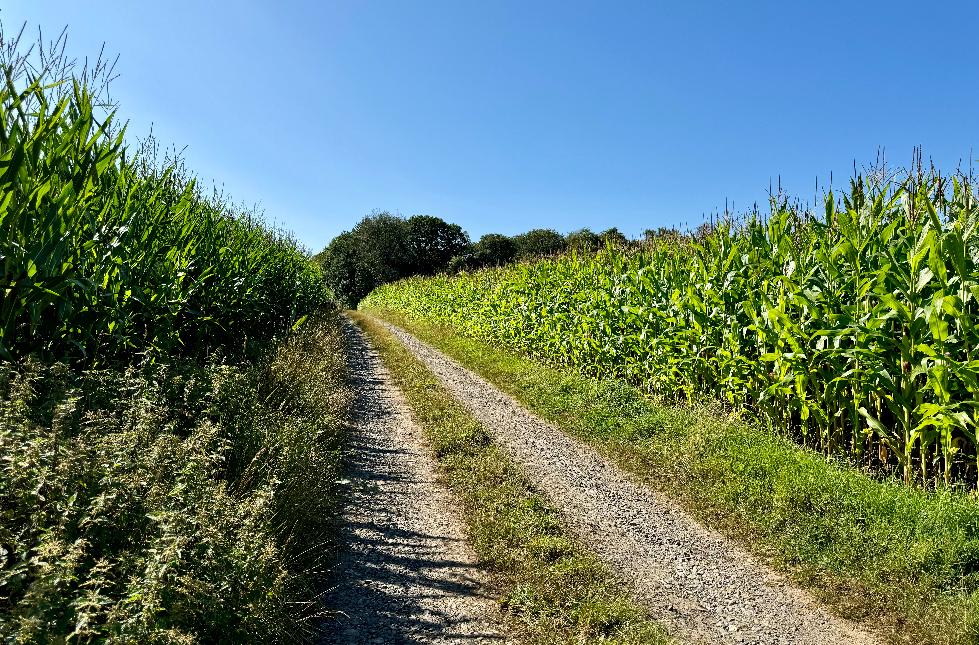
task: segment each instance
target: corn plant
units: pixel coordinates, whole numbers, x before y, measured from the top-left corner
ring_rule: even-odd
[[[187,354],[206,355],[217,347],[230,356],[250,354],[326,301],[321,276],[294,239],[265,227],[257,218],[233,210],[219,200],[206,197],[175,163],[158,164],[144,151],[130,152],[124,141],[125,128],[115,126],[114,113],[103,110],[90,87],[82,80],[50,78],[50,71],[35,72],[16,61],[2,65],[3,84],[0,88],[0,263],[3,269],[3,292],[0,307],[0,358],[11,359],[29,354],[77,361],[92,366],[114,361]]]
[[[975,325],[979,280],[979,205],[969,178],[917,172],[902,181],[856,178],[846,192],[828,194],[819,216],[775,200],[770,216],[721,223],[705,236],[678,238],[637,250],[610,248],[595,255],[574,255],[449,277],[415,278],[383,286],[365,298],[363,306],[396,310],[453,326],[464,334],[496,342],[553,364],[569,366],[598,377],[623,378],[662,398],[711,397],[752,413],[778,431],[827,454],[848,455],[854,462],[896,473],[909,482],[976,484],[979,468],[976,438],[979,334]]]
[[[0,24],[0,334],[0,643],[289,643],[317,641],[321,609],[318,594],[332,556],[328,550],[339,507],[340,454],[347,407],[344,341],[337,312],[321,307],[328,296],[319,271],[293,239],[201,192],[177,162],[158,162],[151,145],[132,151],[114,116],[84,74],[74,78],[60,54],[34,61],[5,40]]]

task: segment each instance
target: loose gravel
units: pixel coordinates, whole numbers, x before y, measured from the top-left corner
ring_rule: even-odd
[[[525,410],[515,400],[438,351],[395,326],[385,323],[388,329],[446,385],[520,465],[542,493],[550,497],[569,528],[632,587],[638,600],[676,633],[694,642],[811,645],[833,643],[861,645],[876,642],[874,638],[851,624],[826,613],[807,594],[715,532],[700,525],[665,496],[637,484],[593,450]]]
[[[377,355],[352,323],[345,323],[350,350],[349,369],[357,395],[354,405],[354,427],[348,452],[347,475],[351,492],[344,518],[343,541],[336,578],[340,583],[325,596],[325,605],[335,611],[323,624],[324,643],[399,643],[474,644],[506,642],[498,628],[498,610],[489,594],[486,576],[477,567],[476,556],[465,541],[461,523],[448,492],[436,482],[434,465],[420,429],[415,425],[403,399]]]

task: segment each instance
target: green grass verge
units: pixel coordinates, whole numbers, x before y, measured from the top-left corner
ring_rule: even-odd
[[[565,535],[558,517],[498,447],[494,445],[483,427],[459,404],[432,373],[410,354],[398,340],[371,318],[352,312],[351,317],[367,334],[402,392],[433,450],[444,482],[459,500],[470,540],[480,559],[494,575],[507,622],[523,641],[531,643],[671,643],[664,629],[647,617],[646,612],[632,601],[604,565]]]
[[[851,467],[831,462],[784,439],[706,406],[679,407],[659,404],[619,381],[590,379],[566,370],[559,370],[464,337],[447,328],[387,311],[369,312],[401,326],[477,372],[534,411],[595,448],[652,487],[666,492],[704,523],[726,533],[805,586],[839,615],[862,622],[893,642],[951,644],[979,642],[979,500],[973,494],[909,488],[898,482],[876,480]]]

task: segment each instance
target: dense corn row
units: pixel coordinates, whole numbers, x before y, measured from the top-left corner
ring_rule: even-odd
[[[319,272],[293,240],[237,213],[215,199],[208,199],[172,165],[160,168],[146,156],[127,154],[120,129],[112,127],[112,117],[100,114],[87,87],[76,83],[72,90],[53,92],[48,78],[17,76],[22,70],[5,67],[6,84],[0,87],[0,260],[4,292],[0,308],[0,360],[31,354],[98,365],[120,358],[205,354],[220,346],[225,353],[245,354],[291,326],[297,318],[324,304],[326,294]]]
[[[720,226],[703,237],[654,244],[640,251],[609,249],[595,256],[570,256],[461,275],[411,279],[381,287],[366,298],[362,306],[397,310],[451,325],[466,334],[495,341],[550,362],[573,366],[591,375],[624,378],[665,397],[712,397],[755,413],[775,428],[829,454],[848,454],[854,461],[896,471],[908,481],[976,483],[979,370],[977,315],[979,245],[977,196],[966,180],[917,175],[904,182],[868,189],[858,178],[840,201],[827,195],[824,214],[816,217],[782,206],[767,218]]]

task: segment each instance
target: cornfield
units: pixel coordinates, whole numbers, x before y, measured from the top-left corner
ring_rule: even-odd
[[[89,86],[77,79],[52,78],[50,69],[37,72],[20,60],[3,65],[3,84],[0,88],[0,261],[3,267],[3,297],[0,303],[0,360],[32,354],[96,366],[119,359],[195,354],[203,356],[218,346],[231,354],[249,354],[325,302],[326,294],[320,274],[294,240],[204,194],[175,162],[160,164],[146,150],[131,155],[123,141],[124,129],[114,124],[114,115],[103,110]]]
[[[0,643],[313,642],[322,609],[318,599],[338,511],[341,448],[348,403],[341,324],[318,269],[291,236],[269,229],[257,218],[203,193],[177,160],[159,158],[151,141],[133,153],[91,73],[74,74],[63,54],[64,33],[51,52],[19,49],[19,39],[6,41],[0,24],[0,260],[4,272],[0,308]]]
[[[553,364],[571,366],[593,376],[626,379],[655,395],[673,399],[712,398],[748,412],[809,447],[926,485],[976,485],[979,469],[976,434],[979,417],[979,329],[976,325],[979,311],[979,205],[969,179],[917,171],[899,180],[855,178],[847,192],[828,195],[818,216],[774,200],[771,215],[721,223],[704,234],[654,243],[640,250],[607,249],[595,255],[573,255],[467,274],[410,279],[381,287],[367,297],[361,307],[395,310],[450,326],[467,335],[493,341]]]

